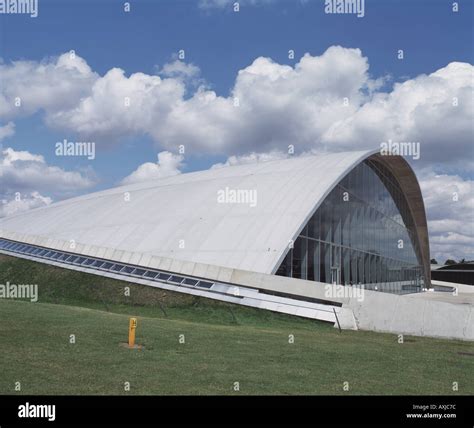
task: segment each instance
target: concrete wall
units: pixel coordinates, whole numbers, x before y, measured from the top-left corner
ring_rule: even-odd
[[[474,340],[474,306],[467,304],[456,304],[426,299],[421,296],[414,298],[409,295],[396,295],[373,292],[366,292],[363,302],[352,299],[343,306],[352,309],[358,329],[424,336],[469,340]]]

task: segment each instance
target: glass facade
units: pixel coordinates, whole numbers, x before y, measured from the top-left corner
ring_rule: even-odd
[[[370,159],[360,164],[344,177],[326,198],[305,226],[282,262],[276,274],[280,275],[329,283],[348,285],[362,285],[366,288],[392,292],[410,292],[419,290],[423,286],[422,267],[420,252],[414,233],[414,226],[405,197],[396,179],[384,165],[376,160]]]

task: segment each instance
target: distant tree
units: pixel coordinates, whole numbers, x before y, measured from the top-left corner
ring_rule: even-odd
[[[453,265],[458,263],[455,260],[449,259],[445,261],[445,265]]]
[[[433,258],[433,259],[430,260],[430,263],[433,264],[438,264],[437,260]]]
[[[459,263],[465,263],[466,261],[464,258],[460,260]]]

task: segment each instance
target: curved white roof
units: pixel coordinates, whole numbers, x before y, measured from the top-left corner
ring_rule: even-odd
[[[84,255],[91,246],[148,254],[180,260],[264,273],[274,273],[278,267],[290,240],[294,239],[309,218],[332,188],[356,165],[375,152],[360,151],[297,158],[195,172],[132,185],[123,186],[67,200],[0,220],[1,235],[6,236],[40,237],[42,242],[49,240],[72,241],[85,247]],[[256,191],[257,205],[218,202],[218,192],[227,189]],[[130,201],[124,197],[124,192],[129,192]]]

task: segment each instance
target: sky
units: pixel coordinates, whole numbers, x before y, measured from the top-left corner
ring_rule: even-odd
[[[376,148],[386,141],[419,143],[420,158],[407,157],[420,181],[428,216],[432,256],[441,262],[449,258],[474,260],[473,87],[473,27],[474,5],[473,1],[421,0],[364,0],[363,15],[327,13],[325,0],[240,0],[238,12],[232,0],[138,0],[127,2],[115,0],[38,0],[38,17],[21,14],[0,14],[0,217],[74,196],[118,185],[213,167],[287,157],[289,143],[295,146],[295,155]],[[94,156],[59,156],[57,142],[93,142]]]

